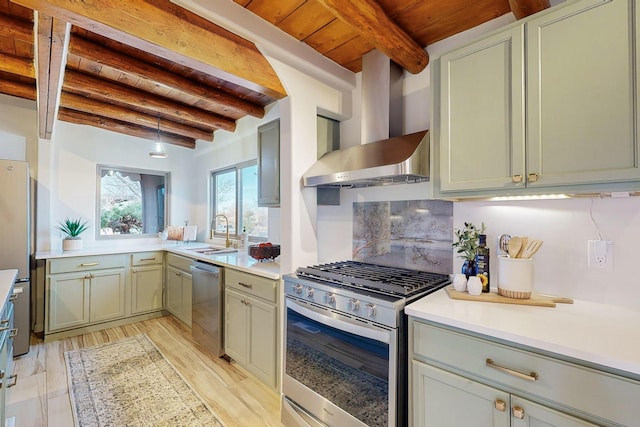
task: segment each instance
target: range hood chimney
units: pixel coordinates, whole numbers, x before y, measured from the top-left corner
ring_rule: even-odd
[[[403,123],[402,69],[378,51],[374,50],[363,57],[362,86],[362,134],[363,144],[326,153],[303,175],[304,186],[315,187],[358,187],[429,181],[429,131],[423,131],[401,136]]]

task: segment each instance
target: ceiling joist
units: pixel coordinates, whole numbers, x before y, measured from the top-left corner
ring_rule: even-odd
[[[395,62],[413,74],[421,72],[428,65],[429,57],[426,51],[389,17],[375,0],[354,0],[347,2],[340,0],[318,0],[339,19],[347,25],[353,28],[359,35],[385,54]]]
[[[72,110],[64,108],[60,108],[59,113],[59,118],[64,121],[72,123],[97,127],[107,130],[150,140],[155,141],[158,137],[158,131],[130,124],[121,121]],[[192,139],[176,135],[160,132],[159,134],[161,142],[168,143],[192,149],[195,148],[195,141]]]
[[[179,16],[148,1],[103,0],[87,1],[49,0],[11,0],[15,3],[42,12],[104,36],[124,43],[141,50],[223,79],[258,92],[278,98],[286,97],[286,92],[273,68],[253,44],[245,41],[240,42],[236,36],[219,27],[215,32],[193,23],[189,18],[189,13],[185,10]]]
[[[21,98],[32,100],[36,100],[36,90],[34,86],[29,84],[15,81],[7,80],[0,80],[0,93],[2,93]]]

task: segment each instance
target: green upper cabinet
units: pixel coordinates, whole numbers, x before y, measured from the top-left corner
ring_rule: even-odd
[[[262,207],[280,207],[280,130],[279,121],[278,119],[258,127],[258,205]]]
[[[441,92],[441,139],[440,166],[442,191],[472,190],[508,187],[514,174],[524,175],[524,68],[523,27],[516,27],[442,56],[440,60]]]
[[[580,2],[527,22],[527,174],[537,174],[538,179],[527,183],[537,186],[625,181],[639,178],[637,141],[635,137],[633,62],[634,30],[631,17],[632,0],[615,1],[590,0]]]
[[[439,88],[439,119],[434,120],[440,127],[440,192],[450,194],[479,195],[531,193],[549,190],[598,190],[640,180],[638,140],[636,136],[636,114],[637,85],[635,79],[635,23],[632,0],[609,1],[597,0],[581,0],[540,14],[479,41],[442,56],[440,60],[439,81],[433,81]]]

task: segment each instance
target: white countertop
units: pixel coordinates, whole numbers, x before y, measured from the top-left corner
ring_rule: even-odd
[[[261,276],[267,278],[276,280],[280,279],[280,267],[279,262],[275,261],[265,262],[260,262],[250,257],[247,253],[247,249],[238,249],[237,252],[219,254],[215,255],[204,255],[190,250],[214,245],[200,242],[180,243],[171,242],[162,244],[121,246],[89,247],[79,251],[38,251],[36,254],[36,259],[51,259],[84,256],[129,253],[164,250],[165,251],[195,259]]]
[[[405,311],[408,315],[520,344],[634,374],[640,376],[640,312],[622,307],[577,300],[572,304],[558,304],[552,308],[473,301],[453,300],[443,289],[406,306]]]
[[[8,298],[12,292],[13,286],[18,274],[18,269],[8,269],[6,270],[0,270],[0,309],[2,309]]]

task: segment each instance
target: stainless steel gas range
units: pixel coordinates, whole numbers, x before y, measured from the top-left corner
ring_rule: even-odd
[[[295,275],[284,275],[286,310],[285,347],[285,368],[283,384],[282,422],[288,426],[404,426],[407,422],[407,346],[405,305],[448,284],[448,275],[349,261],[298,268]]]

